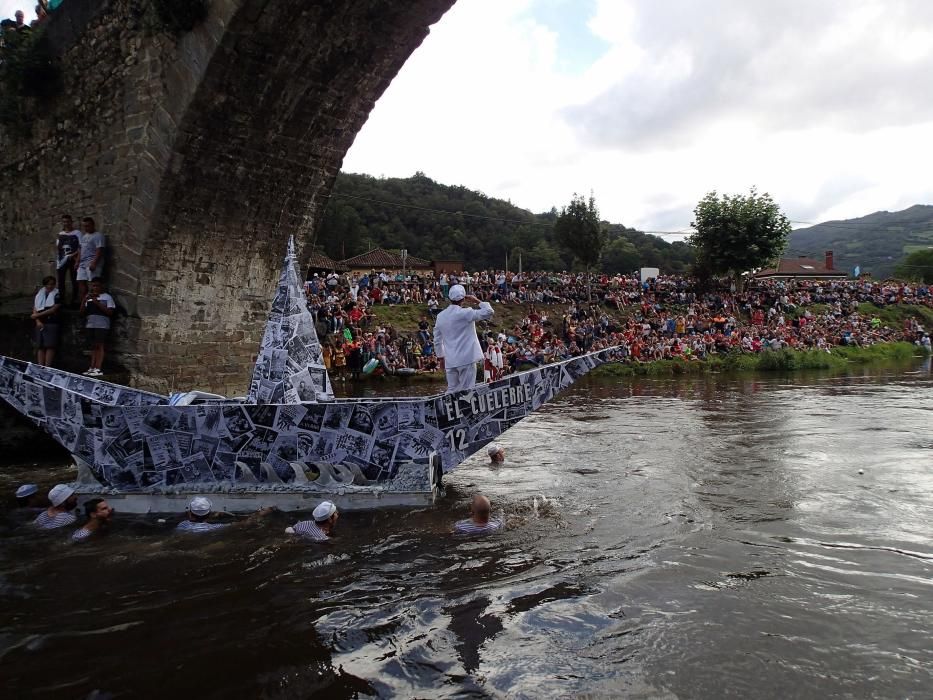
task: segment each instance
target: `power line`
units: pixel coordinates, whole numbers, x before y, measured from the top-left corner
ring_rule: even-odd
[[[460,210],[454,211],[371,198],[334,191],[327,197],[349,199],[368,202],[377,204],[438,214],[443,214],[475,219],[549,228],[553,228],[554,223],[529,220],[521,220],[467,213]],[[790,222],[814,227],[829,228],[847,230],[856,230],[862,227],[883,228],[905,224],[928,225],[933,226],[933,219],[929,222],[920,222],[905,219],[881,223],[867,222],[828,222],[818,223],[796,220]],[[632,229],[644,234],[659,236],[690,236],[693,232],[692,227],[685,227],[677,231],[665,230],[648,230]],[[540,215],[531,214],[535,217]],[[625,224],[615,224],[621,226]]]
[[[910,225],[920,227],[929,227],[933,230],[933,217],[928,221],[918,221],[914,219],[906,219],[881,222],[849,221],[835,221],[815,223],[802,221],[791,221],[791,223],[805,224],[812,228],[847,230],[858,230],[862,228],[874,228],[884,230],[895,226]],[[795,232],[804,230],[802,229],[795,229]]]
[[[442,210],[397,202],[375,199],[333,191],[325,198],[329,200],[335,197],[363,201],[390,206],[433,213],[461,216],[468,218],[549,228],[553,228],[553,223],[537,221],[527,221],[466,213],[461,211]],[[801,224],[812,227],[817,226],[828,228],[837,228],[846,229],[852,227],[868,226],[873,227],[885,227],[903,224],[919,224],[933,226],[933,216],[929,222],[918,222],[914,220],[899,220],[889,221],[882,224],[867,222],[841,221],[817,223],[800,220],[791,220],[791,223]],[[266,159],[271,158],[298,166],[305,167],[308,163],[293,158],[270,152],[265,149],[254,149],[246,146],[246,150],[254,150]],[[691,235],[693,226],[688,226],[676,231],[662,230],[634,230],[644,234],[659,236]],[[536,217],[541,215],[532,213],[531,216]]]
[[[356,195],[347,194],[335,191],[326,198],[337,198],[350,199],[372,203],[439,214],[458,216],[507,223],[553,228],[554,223],[537,221],[519,220],[467,213],[459,210],[454,211],[438,209],[416,205],[375,199]],[[630,229],[640,233],[661,236],[690,235],[690,231],[661,231]],[[628,228],[623,224],[610,224]],[[541,216],[533,214],[531,216]]]
[[[469,218],[542,227],[553,228],[553,223],[534,221],[527,221],[465,213],[461,211],[453,212],[414,205],[369,198],[332,191],[325,199],[336,197],[357,200],[440,214],[456,215]],[[800,220],[791,220],[791,223],[803,224],[812,227],[817,226],[829,228],[842,228],[866,226],[877,227],[884,227],[902,224],[919,224],[933,226],[933,215],[929,222],[918,222],[914,219],[889,221],[882,224],[870,222],[841,221],[816,223]],[[257,149],[245,146],[245,150],[254,150],[265,159],[273,158],[282,162],[305,167],[308,163],[272,152],[266,149]],[[692,226],[687,226],[678,231],[634,230],[645,234],[659,236],[690,235]],[[534,217],[541,216],[537,214],[530,214]]]

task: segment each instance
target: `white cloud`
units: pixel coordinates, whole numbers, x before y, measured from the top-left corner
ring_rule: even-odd
[[[27,23],[35,19],[35,15],[34,8],[38,3],[32,0],[0,0],[0,19],[13,18],[14,14],[18,9],[24,11],[24,18]]]
[[[405,177],[419,170],[442,182],[468,186],[538,212],[567,203],[572,193],[593,191],[605,218],[649,230],[677,230],[689,225],[693,206],[706,191],[740,192],[753,185],[770,192],[792,218],[806,221],[849,217],[933,201],[928,165],[933,161],[933,93],[928,89],[933,67],[933,3],[922,0],[784,0],[777,2],[738,0],[547,0],[549,9],[562,11],[593,34],[586,48],[567,40],[566,25],[540,19],[544,0],[459,0],[433,29],[381,98],[344,162],[345,170]],[[31,19],[33,2],[0,1],[0,17],[22,8]],[[599,48],[583,67],[566,54],[595,47]]]
[[[560,72],[562,37],[535,21],[536,2],[503,4],[489,0],[461,0],[439,23],[386,92],[345,161],[346,170],[404,177],[420,169],[441,182],[469,186],[537,211],[564,204],[573,192],[594,191],[604,217],[651,230],[685,227],[695,202],[708,190],[743,192],[753,185],[772,193],[792,218],[850,217],[931,200],[926,171],[933,155],[933,94],[926,88],[933,70],[933,4],[918,0],[866,0],[856,5],[843,0],[760,2],[741,0],[600,0],[586,21],[595,41],[609,42],[605,52],[577,76]]]

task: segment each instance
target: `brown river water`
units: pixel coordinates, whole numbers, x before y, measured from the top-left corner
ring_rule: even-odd
[[[296,517],[277,513],[260,523],[205,535],[175,535],[171,521],[117,514],[111,534],[82,544],[33,532],[6,503],[0,517],[0,683],[4,698],[293,698],[326,697],[931,698],[933,689],[933,378],[929,359],[906,368],[865,370],[856,374],[737,375],[651,380],[589,378],[503,436],[507,463],[493,468],[477,456],[447,476],[447,495],[432,508],[342,514],[332,546],[289,541],[282,532]],[[448,531],[476,490],[488,494],[509,525],[504,533],[483,539],[454,539]],[[27,480],[49,485],[72,474],[62,465],[16,465],[0,471],[2,493]]]

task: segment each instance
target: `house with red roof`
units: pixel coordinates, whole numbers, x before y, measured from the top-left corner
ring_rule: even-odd
[[[826,251],[823,262],[808,257],[802,256],[795,258],[781,258],[776,266],[763,269],[754,274],[754,278],[759,280],[770,279],[780,279],[784,280],[797,279],[846,279],[848,276],[846,272],[833,268],[833,251]]]
[[[393,276],[403,270],[409,272],[426,273],[432,270],[432,262],[409,254],[403,259],[401,252],[378,248],[362,254],[340,261],[341,265],[352,273],[369,273],[373,271],[380,272],[384,271]]]

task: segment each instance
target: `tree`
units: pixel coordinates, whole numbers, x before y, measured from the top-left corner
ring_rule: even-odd
[[[775,262],[784,250],[791,230],[790,222],[767,192],[759,195],[753,186],[748,195],[725,195],[721,197],[714,191],[707,194],[697,205],[694,211],[695,220],[691,225],[697,231],[689,239],[696,251],[698,267],[704,267],[714,274],[728,273],[734,277],[737,289],[741,292],[743,272]]]
[[[933,248],[927,248],[914,251],[908,255],[899,263],[895,269],[895,275],[899,278],[906,280],[922,282],[926,284],[933,284]]]
[[[525,268],[529,270],[542,271],[557,271],[566,269],[564,262],[561,258],[557,249],[545,240],[540,240],[534,247],[524,254],[525,262]]]
[[[602,269],[611,274],[630,274],[641,266],[641,258],[637,249],[628,239],[619,237],[610,242],[606,248],[601,263]]]
[[[587,201],[580,195],[574,193],[570,204],[562,208],[554,224],[554,233],[556,241],[584,266],[587,277],[588,300],[592,299],[591,294],[589,275],[590,270],[598,264],[607,240],[607,232],[600,220],[593,195]]]
[[[338,260],[379,247],[392,249],[407,248],[411,255],[431,259],[462,259],[467,270],[502,268],[506,257],[515,258],[517,246],[523,251],[524,269],[569,269],[573,261],[556,239],[554,225],[560,213],[557,209],[536,214],[461,186],[442,185],[419,175],[406,179],[382,178],[341,172],[316,235],[328,255]],[[608,226],[608,244],[619,238],[627,239],[635,248],[642,261],[649,258],[663,261],[665,272],[679,272],[693,261],[693,248],[683,244],[671,245],[658,238],[618,224]],[[0,107],[4,101],[0,86]],[[450,237],[456,231],[464,236]],[[536,252],[538,262],[532,265]]]

